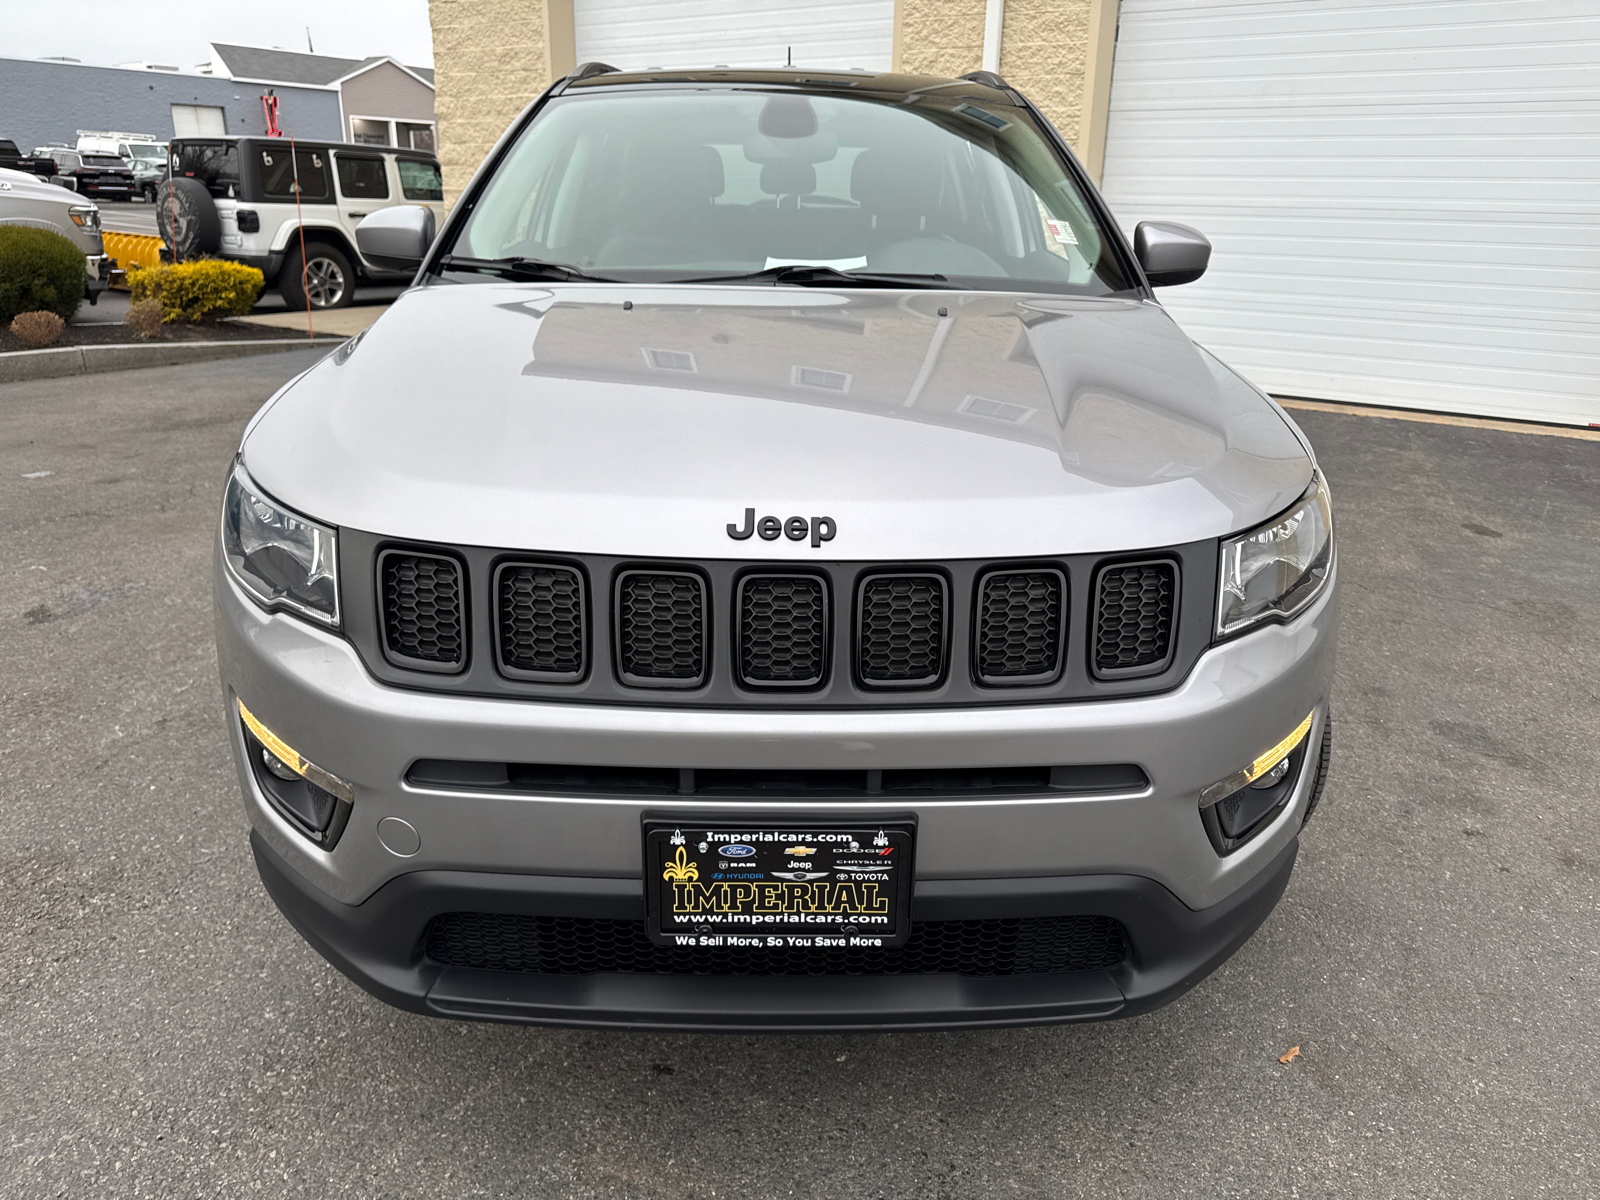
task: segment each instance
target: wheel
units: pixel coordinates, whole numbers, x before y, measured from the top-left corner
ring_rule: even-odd
[[[297,240],[291,237],[292,249],[283,266],[279,284],[280,292],[290,310],[303,310],[308,306],[314,310],[329,310],[347,306],[351,303],[354,284],[354,272],[347,258],[338,250],[324,243],[306,242],[304,266]]]
[[[1332,715],[1330,709],[1325,718],[1320,747],[1316,764],[1317,773],[1312,792],[1302,823],[1302,828],[1308,822],[1316,811],[1326,784],[1331,755]]]
[[[154,203],[157,195],[157,184],[147,182],[141,186],[141,195],[145,202],[150,203]]]
[[[180,177],[161,183],[156,193],[156,217],[159,234],[178,262],[217,253],[221,243],[221,225],[214,201],[204,184],[192,178]]]

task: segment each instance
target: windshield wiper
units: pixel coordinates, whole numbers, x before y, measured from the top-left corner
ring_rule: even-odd
[[[447,255],[438,260],[440,268],[491,273],[509,279],[559,282],[566,281],[612,283],[620,281],[589,274],[577,268],[561,264],[514,256],[490,259]]]
[[[843,270],[823,265],[798,265],[790,264],[741,274],[687,278],[675,281],[683,283],[753,283],[770,282],[776,285],[843,287],[923,288],[947,290],[961,286],[951,284],[943,274],[888,273]]]

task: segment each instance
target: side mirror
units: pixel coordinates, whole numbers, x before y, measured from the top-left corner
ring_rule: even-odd
[[[414,270],[419,267],[435,237],[435,220],[433,212],[426,207],[417,205],[400,205],[377,210],[362,220],[354,232],[358,247],[363,257],[378,268],[393,270]]]
[[[1137,226],[1134,237],[1135,254],[1152,287],[1170,286],[1188,283],[1200,278],[1207,268],[1212,249],[1211,243],[1198,231],[1179,223],[1146,221]]]

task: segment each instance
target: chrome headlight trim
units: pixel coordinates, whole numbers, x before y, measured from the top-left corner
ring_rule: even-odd
[[[1330,494],[1320,470],[1302,497],[1289,510],[1269,522],[1222,542],[1219,563],[1219,585],[1214,635],[1220,638],[1232,636],[1265,622],[1290,620],[1310,605],[1327,586],[1334,562],[1334,538]]]
[[[226,485],[221,521],[223,559],[231,578],[264,609],[287,611],[334,630],[341,626],[336,531],[268,499],[237,460]]]

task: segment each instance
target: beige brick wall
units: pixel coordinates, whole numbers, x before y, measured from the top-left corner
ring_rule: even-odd
[[[1079,134],[1090,19],[1091,0],[1005,0],[999,73],[1032,100],[1076,151]]]
[[[975,70],[981,67],[985,10],[985,0],[897,0],[896,11],[898,26],[896,33],[897,69],[909,73],[953,77]]]
[[[1086,71],[1097,34],[1096,11],[1109,9],[1111,22],[1115,20],[1115,0],[1005,0],[999,74],[1025,93],[1077,150],[1084,128]],[[954,77],[977,69],[982,65],[985,0],[897,0],[896,68],[908,72]]]
[[[446,203],[452,205],[475,169],[518,113],[551,83],[551,61],[547,38],[548,0],[429,0],[437,88],[436,115]]]

